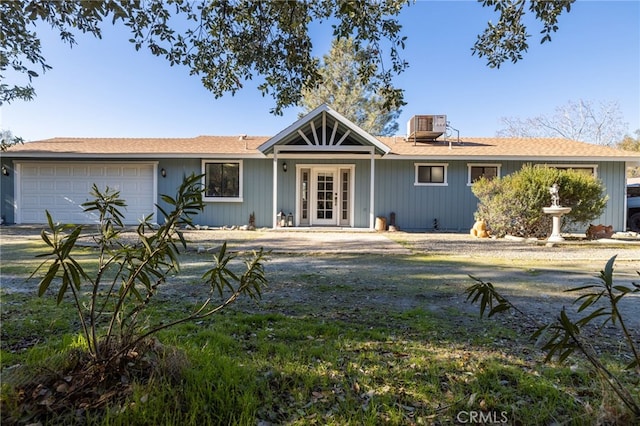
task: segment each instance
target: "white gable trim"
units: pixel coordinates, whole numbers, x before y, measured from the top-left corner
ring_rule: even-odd
[[[363,130],[355,124],[325,104],[323,104],[315,109],[274,136],[258,147],[259,151],[266,155],[268,152],[272,151],[275,145],[282,143],[288,139],[293,134],[301,136],[307,145],[319,147],[341,145],[348,135],[354,136],[378,150],[384,155],[391,151],[391,148],[381,142],[376,138]],[[327,114],[336,120],[329,140],[327,140]],[[335,142],[335,136],[340,123],[347,127],[347,132],[341,137],[339,141]],[[319,117],[322,121],[322,134],[319,136],[316,131],[315,122]],[[303,129],[308,125],[311,126],[313,141],[304,135]]]

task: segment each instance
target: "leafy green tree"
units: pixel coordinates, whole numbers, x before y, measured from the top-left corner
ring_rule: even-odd
[[[370,134],[387,136],[396,134],[399,127],[396,120],[400,114],[400,110],[387,111],[384,105],[384,99],[377,94],[372,84],[365,85],[360,82],[358,71],[358,64],[363,62],[366,56],[374,54],[371,48],[358,51],[352,39],[333,40],[331,51],[324,57],[319,70],[320,79],[315,87],[303,89],[300,104],[307,113],[320,105],[326,103]]]
[[[571,212],[563,217],[566,226],[584,225],[601,215],[606,205],[607,197],[603,195],[604,189],[603,184],[593,176],[575,171],[525,165],[521,170],[505,177],[493,179],[481,179],[472,184],[472,190],[479,200],[475,215],[477,220],[485,220],[492,233],[497,236],[511,235],[525,237],[545,237],[551,229],[551,218],[542,212],[542,208],[551,205],[550,187],[556,182],[560,187],[559,195],[562,206],[572,207]]]
[[[392,86],[392,78],[408,67],[399,54],[405,42],[397,16],[406,4],[406,0],[357,1],[329,0],[309,1],[184,0],[131,2],[124,0],[54,2],[54,1],[17,0],[0,2],[0,102],[10,102],[15,99],[30,100],[36,95],[31,80],[51,67],[42,54],[40,40],[35,29],[38,23],[47,24],[59,32],[62,40],[72,46],[75,42],[74,30],[101,37],[101,26],[104,21],[121,22],[130,29],[132,42],[137,50],[146,47],[155,55],[166,58],[171,65],[184,65],[201,78],[203,85],[217,97],[238,91],[245,81],[260,75],[264,79],[258,90],[275,98],[274,113],[281,113],[284,108],[299,103],[303,87],[314,88],[320,78],[317,59],[312,54],[309,26],[312,22],[330,22],[336,39],[352,38],[358,51],[371,47],[376,54],[363,56],[358,66],[358,75],[363,85],[371,85],[390,111],[403,105],[403,91]],[[480,57],[486,57],[489,66],[496,67],[506,60],[516,62],[527,49],[526,4],[533,18],[543,24],[542,41],[548,41],[552,32],[557,31],[557,17],[569,9],[574,0],[540,1],[484,0],[482,6],[495,8],[500,14],[498,25],[491,24],[475,43],[474,52]],[[10,68],[29,80],[24,84],[6,84],[5,73]]]
[[[489,22],[483,34],[479,35],[472,51],[480,57],[486,57],[489,66],[499,68],[501,64],[509,60],[514,63],[522,59],[522,52],[528,51],[528,40],[529,36],[525,23],[525,17],[527,13],[527,4],[529,12],[543,24],[541,43],[550,42],[552,33],[558,30],[558,18],[564,11],[569,12],[572,4],[576,0],[535,1],[515,0],[481,0],[484,7],[494,7],[495,11],[499,12],[500,16],[496,24]]]

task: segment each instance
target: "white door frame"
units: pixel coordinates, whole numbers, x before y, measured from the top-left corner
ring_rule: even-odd
[[[300,226],[301,204],[301,169],[310,169],[309,202],[309,206],[308,210],[309,218],[309,226],[345,226],[354,227],[355,181],[355,164],[307,164],[301,163],[296,165],[296,216],[295,218],[296,226]],[[334,176],[334,180],[333,219],[329,220],[316,219],[317,205],[317,179],[318,173],[331,172]],[[349,170],[350,178],[348,192],[348,217],[349,215],[348,225],[340,225],[340,220],[342,201],[342,179],[341,170]]]
[[[310,219],[310,226],[337,226],[339,216],[337,210],[339,203],[338,197],[339,195],[339,170],[335,167],[316,167],[311,169],[311,184],[309,209]],[[318,198],[318,194],[321,192],[319,188],[319,177],[321,175],[331,176],[331,190],[325,188],[323,192],[327,195],[328,199],[323,200]],[[331,205],[330,209],[325,207],[324,211],[331,214],[331,218],[318,218],[318,213],[324,209],[318,209],[318,204],[323,201]]]

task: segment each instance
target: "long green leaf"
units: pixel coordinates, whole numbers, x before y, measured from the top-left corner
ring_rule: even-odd
[[[490,317],[494,315],[495,314],[509,310],[511,307],[510,305],[503,303],[501,303],[495,307],[489,312],[488,317]]]
[[[49,287],[53,279],[55,278],[60,266],[58,262],[52,264],[44,277],[39,284],[38,291],[38,296],[42,296],[46,291]]]
[[[57,304],[59,305],[62,301],[68,287],[69,282],[68,278],[65,277],[67,276],[63,276],[62,283],[57,296]],[[81,307],[79,305],[75,307],[80,311]]]

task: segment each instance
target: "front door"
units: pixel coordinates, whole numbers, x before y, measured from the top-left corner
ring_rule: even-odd
[[[297,184],[297,209],[298,213],[297,224],[303,226],[353,226],[353,181],[354,165],[331,166],[323,165],[311,165],[307,166],[301,165],[299,168]]]
[[[338,215],[336,210],[338,202],[337,169],[314,169],[312,175],[313,189],[311,207],[311,213],[312,225],[319,225],[332,226],[337,225],[337,219]]]

